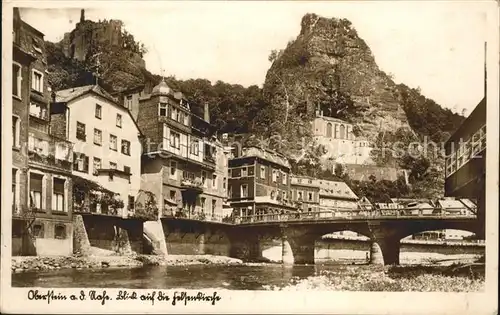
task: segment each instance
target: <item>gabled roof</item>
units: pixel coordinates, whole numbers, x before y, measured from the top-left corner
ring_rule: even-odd
[[[68,102],[74,99],[87,93],[93,93],[98,95],[118,105],[120,105],[115,98],[109,93],[101,87],[97,85],[88,85],[84,86],[76,87],[58,91],[56,93],[56,102]]]
[[[136,121],[133,117],[129,109],[123,106],[108,92],[98,85],[87,85],[85,86],[76,87],[58,91],[56,93],[56,102],[61,103],[68,103],[83,95],[91,93],[99,96],[107,100],[123,110],[127,112],[137,128],[139,132],[140,136],[143,136],[142,132],[138,125]]]

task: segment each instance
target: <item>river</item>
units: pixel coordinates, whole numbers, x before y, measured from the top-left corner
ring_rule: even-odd
[[[19,287],[57,287],[61,288],[76,287],[95,287],[142,289],[172,289],[176,288],[195,289],[222,288],[232,290],[260,290],[289,287],[305,279],[312,281],[320,280],[324,282],[324,276],[329,274],[330,280],[348,277],[359,277],[364,274],[369,278],[359,278],[363,281],[373,278],[377,279],[379,275],[373,271],[373,266],[365,264],[365,251],[353,251],[347,253],[338,250],[334,253],[317,252],[316,265],[306,265],[284,266],[280,264],[248,264],[227,266],[215,265],[155,266],[125,269],[65,269],[46,271],[32,271],[12,274],[12,286]],[[434,263],[441,263],[461,261],[474,259],[478,255],[446,255],[434,254]],[[418,262],[429,262],[429,253],[401,253],[401,264]],[[278,255],[278,249],[272,248],[264,252],[264,256],[271,256]],[[342,259],[345,255],[351,258]]]

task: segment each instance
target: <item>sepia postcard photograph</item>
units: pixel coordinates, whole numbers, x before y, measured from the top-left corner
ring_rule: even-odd
[[[342,314],[497,314],[498,273],[499,5],[494,1],[2,1],[2,144],[1,313],[319,313]]]

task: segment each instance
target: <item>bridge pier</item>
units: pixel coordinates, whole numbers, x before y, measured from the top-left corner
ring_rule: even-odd
[[[282,243],[282,263],[285,264],[292,264],[294,263],[294,259],[293,252],[289,243],[286,236],[284,234],[281,239]]]
[[[395,230],[378,222],[374,222],[368,225],[371,235],[370,264],[379,265],[399,265],[400,243],[400,237],[395,231]]]
[[[246,235],[237,235],[239,236],[232,235],[230,238],[230,249],[229,256],[235,258],[240,259],[247,262],[255,261],[259,261],[263,259],[259,235],[254,235],[248,234]]]
[[[289,250],[285,243],[289,243],[290,248],[293,255],[293,264],[314,264],[315,242],[317,235],[307,233],[307,231],[303,231],[300,229],[290,227],[282,229],[282,240],[284,239],[283,253],[287,255],[283,257],[283,261],[285,264],[285,258],[287,263],[290,263],[292,260],[287,252]]]
[[[399,265],[400,243],[399,239],[395,237],[380,237],[372,240],[370,251],[370,264],[379,265]]]

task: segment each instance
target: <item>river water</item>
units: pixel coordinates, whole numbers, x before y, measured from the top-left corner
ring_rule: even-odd
[[[346,267],[355,272],[368,272],[372,266],[365,264],[365,251],[352,251],[346,253],[335,251],[335,254],[317,252],[316,265],[306,265],[284,266],[280,264],[251,264],[224,266],[218,265],[155,266],[126,269],[66,269],[17,273],[12,274],[12,286],[19,287],[57,287],[61,288],[76,287],[95,287],[142,289],[172,289],[176,288],[195,289],[221,288],[233,290],[261,290],[271,287],[283,288],[300,279],[319,277],[326,272],[341,275]],[[401,253],[401,263],[429,263],[429,257],[434,257],[434,262],[453,262],[473,259],[477,255],[444,255],[425,253]],[[278,254],[278,249],[271,249],[264,253],[264,256],[273,256]]]

